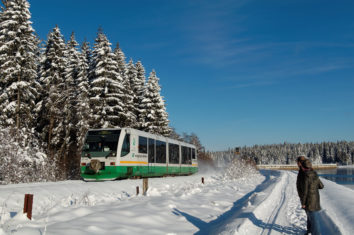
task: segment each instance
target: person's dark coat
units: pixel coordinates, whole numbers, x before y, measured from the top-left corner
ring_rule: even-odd
[[[296,185],[297,183],[297,189],[300,200],[302,205],[305,205],[305,210],[312,211],[316,211],[321,210],[320,204],[320,200],[319,189],[321,189],[324,187],[317,174],[314,170],[310,169],[304,171],[300,170],[298,175]]]
[[[304,188],[303,186],[305,178],[305,173],[304,171],[300,169],[297,176],[296,187],[297,185],[297,191],[300,198],[301,198],[304,193]]]

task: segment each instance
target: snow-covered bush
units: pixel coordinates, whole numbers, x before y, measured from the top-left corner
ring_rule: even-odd
[[[218,152],[207,152],[199,153],[198,158],[199,171],[201,172],[213,170],[219,173],[221,173],[221,177],[225,179],[235,179],[247,177],[258,173],[255,162],[250,158],[237,156],[234,152],[230,151]]]
[[[223,177],[227,179],[236,179],[241,178],[248,177],[255,174],[258,174],[258,170],[256,169],[255,165],[252,161],[248,160],[245,160],[241,158],[234,158],[231,162],[225,169],[225,173],[224,173]]]
[[[8,128],[0,129],[0,184],[20,183],[40,181],[47,181],[54,180],[54,172],[55,164],[50,162],[48,160],[46,155],[39,145],[37,138],[32,134],[26,133],[25,131]]]

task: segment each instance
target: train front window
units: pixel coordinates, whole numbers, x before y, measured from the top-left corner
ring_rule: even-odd
[[[115,156],[117,151],[117,147],[120,133],[120,130],[103,130],[99,131],[90,131],[88,132],[83,150],[84,153],[91,153],[93,156],[98,157],[102,157]]]

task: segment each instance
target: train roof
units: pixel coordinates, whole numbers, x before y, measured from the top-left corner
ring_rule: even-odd
[[[87,131],[113,130],[125,130],[130,133],[134,133],[148,137],[152,137],[156,139],[166,139],[170,140],[169,143],[182,144],[188,147],[196,148],[196,146],[192,144],[186,142],[171,138],[167,137],[157,134],[155,134],[139,130],[133,128],[129,128],[123,127],[125,128],[104,128],[90,129]]]

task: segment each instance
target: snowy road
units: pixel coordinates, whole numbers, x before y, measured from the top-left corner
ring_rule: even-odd
[[[230,210],[219,217],[217,220],[210,222],[208,226],[201,229],[197,234],[285,234],[300,234],[304,232],[305,215],[303,211],[299,208],[297,195],[294,187],[290,185],[290,181],[294,181],[294,174],[288,172],[264,171],[265,180],[253,190],[245,195],[234,203],[234,207]]]
[[[143,180],[129,180],[106,182],[95,182],[87,183],[80,181],[68,181],[53,183],[43,183],[0,186],[0,234],[142,234],[295,234],[304,234],[306,225],[306,215],[300,207],[295,185],[296,173],[288,171],[262,171],[261,173],[240,179],[230,179],[220,174],[210,173],[200,173],[186,177],[174,177],[149,179],[149,189],[146,196],[135,195],[136,186],[141,186]],[[352,234],[354,227],[352,223],[354,216],[352,202],[354,198],[352,190],[328,181],[324,180],[325,189],[321,191],[322,207],[320,221],[323,234]],[[29,221],[22,213],[24,193],[34,193],[33,221]],[[205,179],[205,184],[200,183],[202,175]]]
[[[296,174],[286,171],[282,172],[278,171],[265,171],[266,179],[253,191],[245,196],[242,202],[243,206],[238,208],[229,223],[223,225],[215,229],[211,234],[262,234],[301,234],[305,233],[306,216],[304,212],[299,206],[299,201],[295,186],[296,178]],[[322,234],[340,234],[339,230],[335,224],[325,212],[321,212],[320,221]]]

